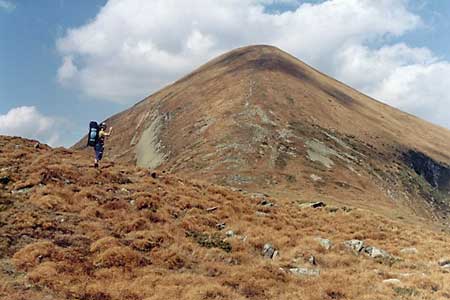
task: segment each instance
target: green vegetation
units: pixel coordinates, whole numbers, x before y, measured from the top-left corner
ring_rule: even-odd
[[[232,248],[231,244],[228,242],[224,241],[224,237],[223,237],[218,233],[213,233],[211,234],[193,231],[189,231],[185,234],[189,237],[193,238],[200,246],[208,248],[218,248],[223,250],[226,252],[231,252]]]

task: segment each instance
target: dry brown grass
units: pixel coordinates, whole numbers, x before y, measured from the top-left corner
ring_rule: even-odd
[[[450,299],[450,276],[436,264],[439,259],[448,255],[449,234],[425,229],[419,224],[409,224],[387,218],[365,210],[299,209],[296,203],[273,198],[278,206],[263,208],[256,201],[222,187],[167,175],[151,178],[146,170],[107,162],[102,170],[90,168],[90,158],[83,153],[44,148],[37,150],[33,148],[33,143],[18,139],[1,137],[0,176],[11,176],[12,182],[0,188],[0,199],[4,205],[0,213],[0,256],[0,299],[81,299],[130,300],[181,299],[428,299]],[[400,259],[392,263],[374,260],[362,255],[356,256],[342,245],[344,240],[362,238],[367,244],[382,248]],[[321,273],[316,277],[299,277],[288,272],[291,267],[319,268]],[[281,253],[275,260],[265,259],[260,252],[265,243],[272,243]],[[330,250],[323,249],[317,241],[317,237],[332,239],[333,245]],[[33,183],[26,192],[10,193],[26,183]],[[400,278],[401,285],[385,284],[383,279]],[[417,247],[418,253],[402,253],[402,248]],[[310,255],[316,258],[317,266],[311,266],[308,261]],[[235,237],[225,237],[228,230],[234,230]],[[225,223],[225,229],[219,231],[217,223]],[[256,211],[264,211],[267,215],[257,215]],[[15,153],[17,144],[20,155]],[[232,251],[225,251],[229,244]]]

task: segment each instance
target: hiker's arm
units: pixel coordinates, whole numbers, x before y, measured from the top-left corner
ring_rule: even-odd
[[[101,131],[101,135],[107,137],[111,135],[112,131],[112,127],[111,126],[108,132],[104,131]]]

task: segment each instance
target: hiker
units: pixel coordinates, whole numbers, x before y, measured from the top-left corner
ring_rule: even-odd
[[[105,132],[107,127],[105,122],[104,122],[100,124],[99,129],[97,141],[94,147],[95,151],[95,159],[94,166],[96,169],[99,165],[99,161],[102,159],[103,155],[104,149],[105,138],[111,135],[112,129],[112,127],[110,127],[109,132]]]

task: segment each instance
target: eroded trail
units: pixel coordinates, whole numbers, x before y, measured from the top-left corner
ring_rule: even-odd
[[[91,167],[91,158],[84,153],[62,149],[52,149],[42,145],[35,147],[36,142],[0,136],[0,299],[271,299],[390,299],[408,297],[415,299],[450,299],[450,278],[444,258],[449,256],[450,235],[386,219],[363,210],[340,207],[301,207],[297,202],[287,203],[258,194],[246,195],[218,186],[162,174],[152,177],[149,171],[131,166],[106,162],[99,171]],[[345,240],[362,239],[367,247],[357,250]],[[370,257],[374,250],[366,245],[385,250],[386,256]]]

